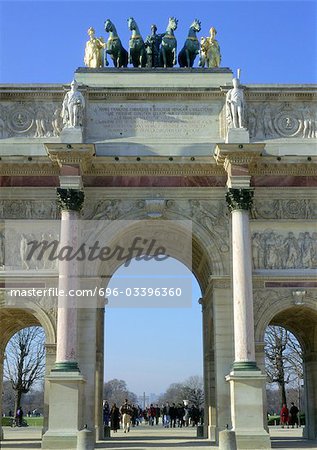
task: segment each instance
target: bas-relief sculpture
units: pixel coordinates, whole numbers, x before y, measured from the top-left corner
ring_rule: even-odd
[[[12,137],[44,138],[51,137],[58,137],[62,129],[61,108],[59,103],[49,101],[45,102],[40,102],[36,100],[33,102],[3,102],[0,106],[0,139],[4,139]]]
[[[299,220],[308,219],[317,219],[317,202],[311,199],[306,198],[304,199],[256,199],[254,201],[251,213],[253,219],[301,219]]]
[[[317,137],[317,106],[315,103],[295,102],[263,102],[258,103],[249,103],[247,108],[248,124],[250,135],[253,140],[263,140],[281,137],[288,138],[300,138],[309,139]]]
[[[253,233],[252,238],[252,253],[253,269],[310,269],[317,268],[317,232],[301,232],[296,235],[292,232],[288,232],[286,236],[271,230],[262,233],[258,232]]]
[[[11,200],[0,200],[0,219],[55,219],[59,218],[59,212],[57,206],[57,202],[54,200],[31,200],[27,199],[19,200]]]

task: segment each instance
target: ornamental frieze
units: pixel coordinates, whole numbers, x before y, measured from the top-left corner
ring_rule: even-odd
[[[30,200],[26,199],[20,200],[4,199],[6,200],[0,200],[0,219],[56,219],[60,216],[56,200]]]
[[[308,102],[288,103],[290,102],[274,103],[270,102],[258,103],[253,103],[249,102],[247,107],[248,127],[251,139],[255,141],[260,140],[266,140],[274,138],[302,138],[306,139],[317,138],[317,117],[316,113],[317,107],[315,103]]]
[[[58,137],[62,129],[61,104],[56,102],[13,102],[9,103],[5,102],[0,105],[0,139],[13,137],[18,138],[37,138]]]
[[[292,232],[284,233],[279,233],[270,229],[261,233],[257,232],[253,233],[252,238],[252,261],[254,270],[263,269],[267,269],[271,270],[278,269],[313,269],[317,268],[317,232],[302,232],[296,233]]]
[[[264,199],[255,197],[252,210],[252,218],[257,219],[317,219],[317,201],[310,199]]]

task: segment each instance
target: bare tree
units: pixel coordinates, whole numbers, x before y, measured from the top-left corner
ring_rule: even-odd
[[[21,404],[22,395],[28,393],[33,385],[44,379],[45,367],[45,333],[41,327],[30,327],[21,330],[12,337],[7,345],[6,349],[4,369],[4,378],[10,381],[12,388],[15,393],[14,415]]]
[[[194,405],[196,408],[200,409],[204,403],[204,389],[203,380],[201,376],[192,376],[186,380],[183,384],[183,391],[184,399],[188,400],[190,404]]]
[[[136,394],[133,393],[128,390],[126,382],[124,380],[112,379],[104,384],[104,399],[110,403],[115,403],[119,406],[124,403],[124,400],[127,399],[132,403],[136,403],[137,398]]]
[[[200,409],[204,402],[204,396],[203,381],[202,377],[196,375],[190,377],[181,383],[172,383],[163,395],[159,399],[159,403],[164,403],[167,401],[171,403],[182,403],[183,400],[188,400],[190,404]]]
[[[286,385],[289,384],[294,385],[296,381],[303,378],[303,359],[301,347],[295,336],[283,327],[273,326],[269,326],[266,331],[265,338],[265,347],[266,369],[269,383],[277,383],[280,391],[280,396],[281,404],[287,403],[286,394]]]

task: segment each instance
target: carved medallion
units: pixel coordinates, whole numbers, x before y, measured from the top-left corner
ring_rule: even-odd
[[[274,119],[274,123],[275,127],[279,134],[286,137],[291,137],[297,135],[299,132],[301,127],[301,123],[296,113],[292,111],[281,111]]]
[[[19,106],[11,113],[9,118],[8,125],[13,132],[18,133],[24,133],[28,131],[32,126],[34,121],[33,120],[32,116],[28,110],[22,106]]]

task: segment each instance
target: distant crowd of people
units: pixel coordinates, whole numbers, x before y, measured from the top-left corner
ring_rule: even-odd
[[[115,432],[119,429],[121,423],[124,432],[129,432],[131,426],[134,427],[146,422],[149,426],[160,425],[166,428],[197,426],[198,424],[203,423],[203,410],[192,405],[192,406],[185,405],[181,403],[177,404],[167,402],[160,407],[158,404],[152,404],[144,409],[143,409],[138,405],[130,404],[127,399],[122,406],[118,407],[115,402],[110,408],[108,401],[104,401],[103,408],[103,422],[105,426],[110,426],[111,430]]]

